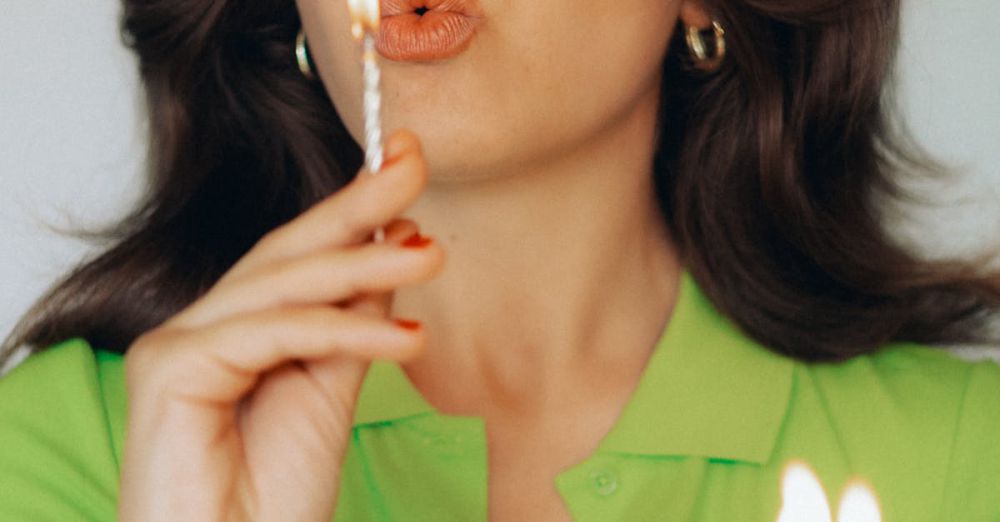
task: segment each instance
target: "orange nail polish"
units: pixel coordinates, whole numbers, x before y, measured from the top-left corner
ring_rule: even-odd
[[[391,156],[384,154],[383,157],[382,169],[384,169],[392,166],[396,163],[405,155],[405,151]]]
[[[395,323],[402,328],[412,331],[419,331],[422,327],[422,323],[418,321],[409,320],[405,319],[394,319]]]
[[[422,237],[419,232],[414,234],[407,239],[401,245],[406,248],[412,248],[419,249],[424,248],[433,242],[432,238]]]

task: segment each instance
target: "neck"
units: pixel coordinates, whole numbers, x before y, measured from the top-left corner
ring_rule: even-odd
[[[475,377],[478,383],[495,383],[509,394],[557,381],[556,376],[593,364],[612,364],[641,369],[664,326],[675,299],[680,266],[655,197],[651,172],[656,109],[642,104],[628,117],[590,142],[543,166],[521,169],[518,174],[466,182],[434,182],[409,214],[448,251],[447,267],[439,277],[427,285],[399,290],[394,301],[394,314],[424,321],[430,348],[411,368],[411,375],[422,374],[421,368],[447,368],[449,373]]]

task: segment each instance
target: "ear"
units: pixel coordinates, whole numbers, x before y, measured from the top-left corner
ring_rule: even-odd
[[[703,0],[681,0],[679,17],[682,23],[688,27],[696,27],[702,29],[708,29],[711,25],[712,19],[705,7]]]

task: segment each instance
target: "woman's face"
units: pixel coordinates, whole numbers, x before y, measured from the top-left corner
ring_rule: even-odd
[[[543,163],[594,140],[658,92],[661,62],[684,0],[468,0],[468,4],[481,15],[475,35],[463,53],[438,61],[381,61],[383,76],[383,119],[386,130],[404,127],[414,130],[422,139],[433,178],[438,181],[480,178],[516,173]],[[314,62],[339,114],[355,139],[361,142],[363,133],[360,45],[351,37],[351,21],[346,0],[297,0]],[[423,4],[406,1],[413,9]],[[431,6],[442,2],[427,0]]]

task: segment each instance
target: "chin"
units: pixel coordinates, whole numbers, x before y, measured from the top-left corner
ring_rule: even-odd
[[[420,139],[432,181],[450,182],[489,178],[498,170],[498,159],[495,155],[499,142],[488,138],[482,134],[483,126],[476,126],[474,119],[460,118],[441,118],[449,111],[433,111],[437,114],[425,114],[421,111],[413,111],[403,115],[397,114],[390,118],[386,118],[384,122],[387,131],[404,128],[415,132]],[[453,117],[459,113],[452,113]]]

